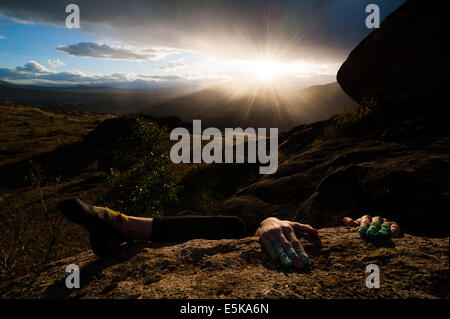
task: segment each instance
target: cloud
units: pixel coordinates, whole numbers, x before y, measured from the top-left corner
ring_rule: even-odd
[[[4,67],[0,67],[0,80],[18,84],[26,84],[46,86],[51,85],[59,86],[63,85],[70,86],[82,85],[95,86],[106,86],[128,88],[147,88],[157,86],[172,85],[175,83],[192,83],[205,80],[210,84],[210,79],[220,79],[219,75],[215,77],[207,76],[203,77],[201,74],[195,75],[186,74],[184,75],[146,75],[130,73],[114,73],[107,75],[92,75],[77,71],[70,71],[58,72],[47,69],[35,61],[30,61],[24,65],[18,66],[14,68]]]
[[[6,36],[0,35],[0,39],[6,39]]]
[[[41,65],[37,62],[32,60],[30,61],[24,65],[16,67],[16,70],[23,72],[32,73],[48,73],[52,72],[52,71]]]
[[[62,45],[57,47],[57,50],[71,56],[101,58],[110,59],[129,60],[152,61],[158,60],[168,54],[155,49],[148,49],[140,50],[132,48],[120,46],[112,46],[105,44],[90,42],[80,42],[80,43],[69,45]]]
[[[11,81],[33,81],[33,79],[53,73],[54,72],[46,68],[35,61],[30,61],[24,65],[18,66],[15,68],[0,67],[0,80]]]
[[[156,67],[156,68],[163,69],[176,69],[185,65],[182,58],[177,60],[171,61],[164,65]]]
[[[0,69],[0,80],[17,84],[21,84],[45,86],[107,86],[117,88],[131,88],[142,89],[158,87],[164,87],[193,88],[200,89],[223,82],[233,82],[245,84],[247,79],[251,84],[255,76],[244,71],[238,72],[225,72],[215,71],[207,69],[192,73],[160,75],[149,75],[130,73],[112,73],[108,75],[94,75],[76,71],[66,71],[58,72],[49,70],[43,67],[34,61],[27,62],[27,64],[13,68],[4,67]],[[297,89],[313,85],[334,82],[335,80],[335,74],[327,74],[329,73],[317,74],[313,72],[301,77],[290,74],[279,78],[280,82],[289,89]]]
[[[50,60],[47,61],[50,66],[50,67],[55,68],[66,65],[65,63],[58,59],[52,60],[48,59]]]
[[[106,6],[102,0],[77,0],[81,13],[81,29],[95,34],[100,38],[107,37],[121,43],[140,48],[172,48],[197,51],[219,57],[246,59],[254,59],[268,56],[285,61],[312,59],[331,62],[345,59],[351,49],[371,31],[365,27],[366,7],[373,0],[226,0],[152,0],[110,0]],[[64,25],[65,19],[65,2],[56,0],[32,1],[2,0],[0,4],[0,12],[19,21],[33,21],[37,23]],[[377,2],[381,9],[382,19],[405,1],[379,0]],[[128,59],[138,58],[132,52],[127,51],[110,55],[114,58],[118,55]],[[145,59],[152,58],[143,56],[136,52],[138,57]]]

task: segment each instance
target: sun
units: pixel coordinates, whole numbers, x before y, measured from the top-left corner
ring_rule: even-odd
[[[260,60],[255,63],[253,67],[254,69],[254,73],[257,79],[261,82],[270,83],[273,79],[275,75],[279,72],[279,68],[277,64],[273,61],[269,60]]]

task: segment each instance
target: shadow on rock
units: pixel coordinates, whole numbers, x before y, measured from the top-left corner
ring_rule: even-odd
[[[95,260],[89,263],[80,269],[80,287],[87,286],[97,277],[103,277],[102,272],[105,269],[113,265],[122,263],[131,259],[148,245],[148,243],[142,242],[138,242],[134,243],[127,243],[121,246],[118,250],[108,255]],[[44,298],[55,299],[61,299],[69,297],[74,292],[79,292],[79,290],[68,289],[65,282],[66,276],[60,280],[56,281],[46,289],[43,295]],[[84,293],[82,293],[72,297],[82,297]]]

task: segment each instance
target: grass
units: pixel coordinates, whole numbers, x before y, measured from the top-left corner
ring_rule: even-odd
[[[72,144],[80,140],[104,120],[116,116],[112,115],[74,112],[58,113],[33,107],[14,104],[7,101],[0,101],[0,167],[24,162],[29,171],[23,176],[27,181],[25,186],[18,187],[13,179],[8,187],[8,180],[18,175],[2,175],[3,185],[0,189],[0,230],[2,237],[0,244],[0,282],[9,282],[20,276],[39,272],[46,263],[87,250],[89,245],[86,233],[82,228],[63,219],[55,207],[56,201],[63,196],[79,196],[85,200],[93,202],[103,190],[103,186],[84,182],[103,174],[95,168],[90,171],[79,172],[69,180],[61,181],[59,175],[50,180],[41,170],[39,163],[34,163],[29,160],[37,155],[52,152],[62,146]]]
[[[94,129],[100,122],[106,119],[116,117],[113,115],[73,112],[63,113],[55,113],[45,110],[33,107],[19,105],[0,100],[0,165],[9,164],[26,159],[38,154],[52,151],[61,146],[71,144],[79,140],[90,131]]]

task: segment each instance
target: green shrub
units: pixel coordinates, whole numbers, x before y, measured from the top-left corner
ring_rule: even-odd
[[[155,123],[144,119],[138,118],[131,131],[131,136],[124,138],[120,143],[119,149],[116,153],[107,181],[109,189],[103,199],[111,208],[119,210],[128,215],[149,217],[163,214],[170,203],[177,200],[177,194],[180,186],[176,183],[175,170],[170,166],[169,149],[167,138],[167,131],[158,127]]]

